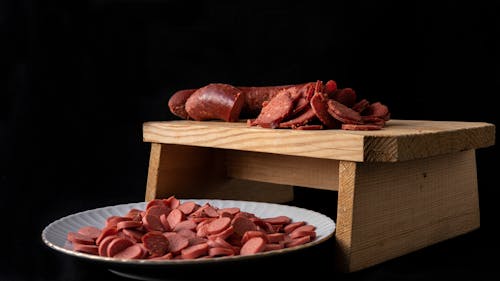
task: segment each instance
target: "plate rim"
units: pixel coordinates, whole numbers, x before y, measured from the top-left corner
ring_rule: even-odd
[[[303,212],[311,212],[317,216],[327,221],[331,224],[332,229],[323,237],[307,243],[293,247],[247,255],[241,255],[217,257],[204,259],[188,259],[184,260],[180,259],[164,260],[138,259],[120,259],[109,257],[105,257],[79,252],[62,247],[50,242],[47,236],[51,228],[60,223],[71,218],[79,216],[83,214],[95,212],[102,209],[123,207],[135,205],[144,205],[144,209],[148,202],[144,201],[104,206],[76,212],[59,218],[45,226],[41,233],[41,237],[45,245],[54,250],[74,257],[90,260],[97,262],[110,263],[120,265],[145,265],[149,266],[164,265],[177,265],[204,264],[235,261],[273,256],[285,253],[297,251],[317,245],[330,239],[336,233],[336,224],[333,219],[326,215],[308,208],[300,207],[286,204],[265,202],[245,200],[198,198],[177,198],[182,201],[195,201],[212,202],[217,201],[247,203],[262,205],[270,205],[293,209]]]

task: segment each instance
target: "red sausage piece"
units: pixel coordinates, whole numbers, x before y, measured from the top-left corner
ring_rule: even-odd
[[[99,228],[91,226],[86,226],[79,229],[78,232],[79,233],[92,239],[97,239],[101,233],[101,231]]]
[[[90,245],[84,244],[74,243],[73,246],[74,250],[80,252],[86,253],[94,255],[98,255],[98,246],[94,245]]]
[[[285,243],[285,247],[287,247],[287,248],[296,246],[304,244],[310,242],[311,240],[310,236],[303,236],[298,238],[297,238]]]
[[[185,106],[187,99],[197,90],[195,89],[185,89],[187,90],[182,90],[178,91],[171,96],[168,102],[168,105],[171,112],[175,115],[183,119],[189,119],[189,115],[186,111]]]
[[[191,214],[194,211],[199,207],[199,205],[192,201],[188,201],[181,204],[176,208],[180,210],[186,215],[187,215]]]
[[[385,118],[387,118],[389,115],[389,111],[387,106],[379,102],[376,102],[372,104],[366,109],[366,114],[364,115],[371,115],[382,118],[389,120]]]
[[[270,244],[266,244],[265,247],[264,251],[269,251],[283,249],[284,247],[284,245],[279,243],[268,243]]]
[[[206,230],[209,235],[221,232],[230,226],[231,222],[231,219],[228,217],[222,217],[209,222]]]
[[[214,247],[220,247],[231,248],[232,250],[233,246],[232,245],[223,239],[217,237],[213,239],[208,239],[207,243],[209,243],[209,246]]]
[[[181,257],[184,259],[192,259],[207,255],[208,253],[208,248],[209,248],[207,243],[200,243],[181,250]]]
[[[117,223],[116,228],[118,230],[132,228],[138,228],[142,226],[143,224],[142,222],[138,221],[122,221]]]
[[[189,239],[189,238],[193,238],[196,237],[196,233],[192,230],[186,229],[181,229],[177,231],[176,232],[176,233],[185,237]]]
[[[168,253],[164,255],[159,257],[154,257],[149,260],[170,260],[174,258],[174,257],[172,253]]]
[[[325,93],[329,95],[335,93],[335,92],[337,89],[337,85],[335,81],[334,80],[331,80],[327,81],[324,88],[325,88]]]
[[[269,102],[265,107],[263,107],[259,115],[253,123],[255,125],[259,125],[264,128],[275,128],[279,127],[279,124],[292,113],[296,99],[298,98],[298,94],[296,93],[296,89],[292,88],[283,91],[279,93],[272,99]]]
[[[244,244],[243,245],[240,250],[240,255],[246,255],[253,254],[264,251],[266,243],[264,239],[261,237],[255,237],[250,239]]]
[[[342,122],[342,123],[353,124],[362,124],[362,119],[360,113],[348,107],[343,104],[332,99],[331,99],[327,101],[328,107],[328,113],[336,119]]]
[[[154,205],[156,206],[152,206],[146,210],[146,215],[150,215],[154,216],[159,217],[163,214],[167,215],[169,214],[171,210],[169,207],[162,205]]]
[[[167,251],[175,254],[180,252],[183,249],[188,247],[189,245],[189,239],[183,236],[176,233],[172,233],[168,235],[163,235],[167,238],[169,247]]]
[[[143,235],[141,239],[145,248],[153,255],[156,256],[160,256],[164,255],[167,251],[169,247],[169,243],[167,239],[163,234],[164,233],[156,231],[152,231]]]
[[[95,245],[95,240],[85,235],[83,235],[77,232],[69,232],[67,236],[67,240],[73,243],[83,244],[90,245]]]
[[[168,224],[170,227],[170,229],[174,229],[176,225],[182,221],[184,216],[184,214],[178,209],[174,209],[168,214],[167,219]]]
[[[227,256],[235,255],[234,254],[234,250],[230,248],[220,247],[214,247],[209,249],[208,255],[212,257]]]
[[[370,104],[368,100],[364,99],[361,100],[352,106],[352,109],[358,112],[362,113]]]
[[[218,238],[222,239],[226,239],[234,233],[234,227],[231,225],[222,231],[221,232],[209,235],[208,236],[209,239],[214,239]]]
[[[309,107],[309,103],[307,104],[308,108],[301,114],[293,119],[280,123],[279,127],[282,128],[291,128],[305,125],[316,117],[316,115],[313,109]]]
[[[173,230],[173,231],[177,232],[183,229],[193,230],[195,229],[197,225],[194,221],[190,220],[185,220],[176,224]]]
[[[160,217],[154,215],[146,214],[142,219],[142,223],[145,228],[149,231],[165,231],[165,228],[164,228],[162,223]],[[162,217],[164,215],[163,213]]]
[[[118,253],[131,246],[134,245],[134,241],[133,243],[130,239],[120,237],[116,237],[109,243],[107,248],[106,255],[109,257],[113,257]]]
[[[241,242],[241,244],[245,244],[246,242],[252,238],[257,237],[262,237],[265,241],[267,244],[267,238],[266,234],[260,231],[246,231],[242,237]]]
[[[242,237],[246,231],[257,230],[257,228],[256,224],[249,219],[245,217],[241,216],[235,216],[235,217],[232,221],[232,225],[234,228],[234,232]]]
[[[112,236],[108,236],[103,239],[102,240],[98,247],[98,253],[100,256],[107,257],[107,250],[110,243],[112,241],[118,236],[114,235],[110,235]]]
[[[244,98],[240,90],[228,84],[212,83],[195,91],[186,101],[185,106],[186,111],[191,118],[198,121],[218,119],[230,122],[234,122],[239,120],[239,116],[244,103]]]
[[[272,234],[267,234],[267,241],[270,243],[277,243],[285,240],[285,234],[283,233],[270,233]]]
[[[277,95],[278,93],[287,88],[294,87],[294,85],[282,85],[278,86],[254,87],[237,87],[242,91],[244,95],[245,101],[244,105],[242,109],[242,115],[249,117],[253,117],[257,116],[263,107],[263,103],[267,102]]]
[[[141,216],[138,214],[131,216],[130,217],[126,216],[125,217],[113,216],[107,219],[106,226],[107,227],[116,227],[119,222],[124,221],[129,221],[134,220],[132,219],[136,217],[134,216]]]
[[[272,224],[289,224],[291,222],[291,218],[287,216],[278,216],[276,217],[264,218],[263,221],[268,222]]]
[[[357,96],[355,92],[352,88],[344,88],[338,90],[333,93],[332,98],[348,107],[352,107],[356,102]]]
[[[297,228],[306,224],[304,221],[300,221],[296,222],[293,222],[285,226],[283,230],[284,230],[285,233],[290,233]]]
[[[227,208],[222,208],[217,210],[219,214],[226,213],[228,213],[234,216],[235,215],[240,212],[240,209],[236,207],[229,207]]]
[[[142,241],[141,239],[144,234],[144,233],[138,230],[132,229],[123,229],[122,232],[129,238],[136,242],[140,242]]]
[[[114,258],[127,259],[137,259],[142,258],[145,254],[145,253],[141,245],[139,244],[135,244],[131,246],[126,248],[113,256]]]
[[[180,204],[180,200],[176,198],[173,195],[166,199],[162,199],[163,203],[168,207],[171,209],[176,209]]]
[[[327,99],[322,93],[318,92],[316,92],[312,98],[310,103],[313,110],[318,118],[325,127],[329,129],[339,128],[340,127],[340,123],[329,114],[328,111]]]

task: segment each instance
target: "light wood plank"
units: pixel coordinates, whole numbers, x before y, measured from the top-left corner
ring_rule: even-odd
[[[356,170],[357,163],[349,161],[340,161],[339,166],[339,189],[337,207],[336,232],[335,234],[336,238],[335,267],[338,270],[346,272],[350,271],[350,264],[352,245],[353,214],[355,209],[355,192]]]
[[[147,122],[143,125],[143,141],[170,144],[177,144],[280,154],[287,155],[361,162],[394,162],[427,157],[442,154],[485,147],[493,145],[495,141],[495,125],[481,122],[435,121],[407,120],[390,120],[384,129],[377,131],[357,131],[335,130],[306,131],[282,129],[267,129],[256,127],[247,127],[245,122],[193,121],[179,120],[181,121]]]
[[[479,227],[479,214],[476,171],[474,150],[460,152],[398,163],[357,163],[354,173],[351,166],[348,173],[341,173],[341,181],[346,174],[345,186],[341,185],[339,192],[337,227],[337,239],[341,250],[347,261],[347,271],[355,271],[416,250],[438,242],[470,231]],[[352,190],[350,182],[354,177],[356,189]]]
[[[152,143],[145,199],[147,201],[157,198],[166,198],[174,194],[177,198],[201,198],[232,199],[281,203],[293,201],[293,188],[290,186],[228,178],[226,174],[224,152],[217,149],[189,146]]]
[[[243,179],[272,183],[308,187],[331,190],[338,190],[338,165],[339,161],[335,160],[284,155],[230,150],[225,151],[226,158],[227,176],[232,178]]]

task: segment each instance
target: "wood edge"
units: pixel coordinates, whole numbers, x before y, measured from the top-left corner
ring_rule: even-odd
[[[452,131],[438,132],[430,134],[423,139],[419,138],[419,141],[423,141],[432,139],[433,142],[445,142],[451,134],[463,133],[464,139],[469,141],[461,145],[454,144],[456,145],[442,146],[438,148],[434,148],[430,145],[426,147],[429,148],[422,153],[416,155],[413,150],[405,149],[414,145],[415,135],[411,134],[403,136],[364,136],[363,141],[363,147],[364,153],[363,160],[358,162],[394,162],[412,160],[444,154],[456,152],[489,147],[495,145],[496,139],[496,125],[489,123],[481,123],[482,127],[467,128],[457,129]],[[479,135],[487,137],[473,137]]]
[[[364,136],[363,141],[363,151],[364,153],[362,162],[395,162],[399,161],[398,137],[388,136]]]
[[[156,198],[156,194],[158,185],[159,170],[161,158],[162,149],[163,145],[158,143],[151,143],[150,156],[149,160],[148,173],[146,187],[145,197],[145,201],[149,201]]]
[[[337,271],[346,272],[351,272],[351,265],[350,261],[351,257],[352,229],[355,191],[356,169],[357,163],[352,161],[339,161],[339,184],[337,208],[336,228],[335,235],[336,239],[335,260],[335,266]]]

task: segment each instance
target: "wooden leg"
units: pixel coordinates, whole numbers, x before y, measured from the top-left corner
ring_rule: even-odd
[[[361,163],[342,161],[339,165],[339,187],[336,236],[337,248],[337,264],[340,270],[349,272],[362,269],[470,231],[479,227],[479,211],[475,154],[475,150],[470,150],[427,158],[395,163]]]
[[[163,198],[174,195],[178,198],[204,198],[233,199],[281,203],[293,200],[293,190],[292,186],[232,178],[228,176],[227,170],[226,151],[219,149],[190,146],[151,143],[151,149],[147,183],[145,199],[147,201],[157,198]]]

